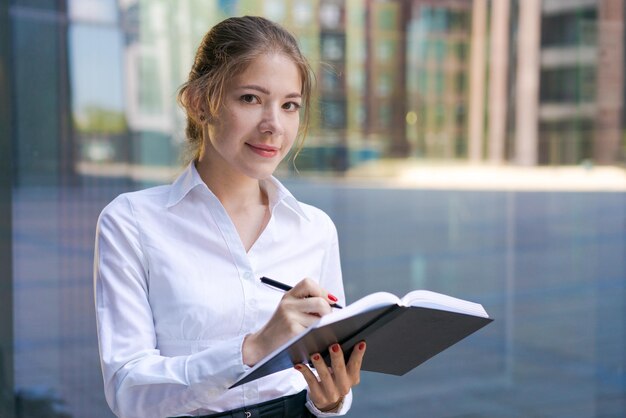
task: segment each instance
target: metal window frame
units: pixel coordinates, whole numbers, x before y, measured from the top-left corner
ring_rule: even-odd
[[[0,267],[0,312],[0,417],[14,418],[16,413],[14,392],[13,325],[12,231],[12,147],[13,123],[11,103],[12,95],[12,71],[11,64],[12,60],[11,21],[9,14],[10,0],[0,0]]]

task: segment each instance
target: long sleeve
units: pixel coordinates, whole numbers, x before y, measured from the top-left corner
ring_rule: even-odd
[[[161,186],[121,195],[103,210],[97,225],[94,270],[95,304],[100,353],[106,399],[115,414],[121,417],[162,417],[186,415],[205,415],[263,402],[300,392],[307,385],[297,370],[285,370],[232,389],[227,389],[249,368],[243,363],[242,344],[246,335],[263,327],[272,316],[283,294],[258,281],[263,276],[299,280],[304,277],[318,278],[322,286],[332,292],[344,303],[336,229],[328,216],[318,209],[298,202],[275,178],[264,182],[273,211],[268,225],[249,251],[245,249],[235,227],[221,203],[201,179],[191,163],[172,185]]]
[[[306,406],[312,414],[318,417],[328,417],[341,416],[346,414],[349,410],[352,404],[353,394],[351,389],[345,397],[341,406],[338,411],[334,412],[327,412],[325,413],[318,410],[312,402],[307,393],[307,401]]]
[[[123,197],[117,199],[103,211],[97,226],[94,277],[97,325],[106,398],[114,413],[121,417],[157,417],[181,415],[202,407],[224,393],[227,389],[245,369],[241,354],[242,336],[218,341],[209,348],[193,354],[175,357],[162,357],[158,349],[153,316],[149,300],[149,279],[150,265],[130,202]]]

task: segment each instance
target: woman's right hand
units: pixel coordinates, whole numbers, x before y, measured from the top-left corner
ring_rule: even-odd
[[[312,279],[305,278],[283,296],[276,310],[268,322],[258,331],[247,336],[244,341],[242,349],[244,363],[249,366],[253,366],[268,354],[308,327],[322,316],[332,312],[331,304],[336,303],[337,299],[322,288]]]

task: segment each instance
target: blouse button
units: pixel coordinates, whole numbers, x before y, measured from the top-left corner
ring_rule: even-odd
[[[253,279],[252,278],[252,273],[250,272],[245,272],[244,275],[244,279],[249,280]]]

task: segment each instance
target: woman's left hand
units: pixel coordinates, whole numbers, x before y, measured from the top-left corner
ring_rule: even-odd
[[[298,364],[294,367],[303,374],[309,388],[309,396],[311,400],[320,411],[325,412],[329,412],[338,410],[344,397],[348,394],[351,388],[360,383],[360,373],[362,361],[367,344],[363,341],[356,344],[347,363],[345,362],[343,352],[339,344],[334,344],[329,347],[329,351],[331,360],[331,367],[328,367],[320,354],[312,354],[311,361],[319,376],[315,375],[310,368],[302,364]]]

